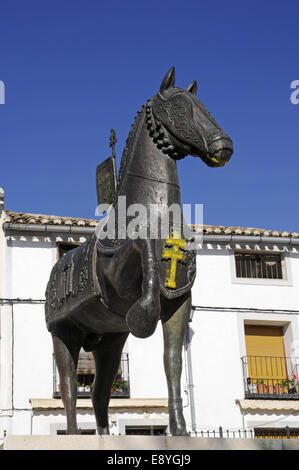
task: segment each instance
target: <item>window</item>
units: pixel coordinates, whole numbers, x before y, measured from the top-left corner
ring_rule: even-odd
[[[299,366],[299,362],[297,357],[289,357],[285,355],[284,332],[283,327],[270,325],[245,325],[245,333],[246,351],[247,355],[242,358],[243,373],[245,388],[245,398],[252,398],[299,399],[299,384],[298,380]]]
[[[166,435],[166,430],[167,426],[163,425],[156,425],[154,426],[126,426],[125,429],[125,434],[128,435],[150,435],[155,436]]]
[[[284,345],[283,327],[279,327],[258,325],[245,325],[245,337],[247,357],[247,370],[248,376],[247,381],[249,389],[254,393],[264,394],[268,393],[272,394],[281,391],[279,388],[280,384],[287,375],[287,368]]]
[[[266,386],[277,385],[287,376],[284,342],[283,327],[265,326],[245,325],[245,337],[247,357],[248,374],[251,384],[262,384],[259,388],[262,393],[265,393]]]
[[[57,243],[58,255],[58,259],[59,259],[63,256],[69,251],[77,247],[78,246],[80,246],[80,243],[70,242],[59,242]]]
[[[284,279],[283,272],[282,253],[268,253],[246,252],[235,252],[235,258],[236,278],[274,279]]]
[[[79,429],[79,433],[82,435],[96,435],[96,430],[94,429]],[[60,429],[62,430],[57,430],[57,435],[66,435],[66,430],[64,429]]]
[[[78,396],[89,396],[92,389],[95,373],[95,365],[92,353],[90,352],[85,352],[83,348],[81,348],[79,355],[77,370]],[[111,396],[117,397],[121,396],[126,397],[130,397],[129,374],[129,364],[128,353],[122,353],[121,359],[117,373],[112,386],[111,392]]]
[[[86,352],[82,347],[79,354],[77,370],[77,397],[90,397],[92,389],[95,373],[95,365],[93,356],[91,352]],[[111,393],[111,397],[129,397],[130,395],[129,361],[129,354],[122,352],[121,359],[115,380],[112,385]],[[56,399],[61,397],[61,389],[58,372],[55,361],[54,354],[53,356],[54,377],[53,386],[53,395]]]
[[[95,366],[93,356],[91,352],[85,352],[83,348],[81,348],[79,355],[77,370],[77,383],[78,387],[77,390],[78,396],[82,395],[85,396],[87,391],[88,396],[90,394],[92,386],[94,380],[95,370]]]
[[[254,430],[256,439],[299,439],[299,429],[297,428],[255,428]]]
[[[283,326],[271,326],[265,325],[245,325],[245,333],[246,351],[248,356],[262,356],[283,357],[285,356],[284,339]]]

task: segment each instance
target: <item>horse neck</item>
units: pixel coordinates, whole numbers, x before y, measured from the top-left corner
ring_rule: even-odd
[[[144,109],[139,115],[133,127],[128,142],[126,159],[122,162],[118,193],[119,196],[126,196],[126,200],[127,206],[137,202],[147,207],[151,204],[158,204],[170,206],[172,204],[181,204],[180,193],[176,161],[160,151],[149,135],[146,122]]]

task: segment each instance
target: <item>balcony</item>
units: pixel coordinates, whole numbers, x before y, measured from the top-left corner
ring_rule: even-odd
[[[119,397],[130,398],[129,366],[129,357],[128,353],[122,353],[120,365],[115,379],[112,386],[111,393],[111,397],[121,398]],[[86,370],[83,369],[84,373],[82,373],[82,368],[77,377],[77,398],[90,398],[91,396],[92,386],[94,378],[94,364],[92,356],[90,354],[86,361],[93,363],[87,366]],[[57,367],[55,361],[54,354],[53,357],[53,398],[61,398],[60,381]]]
[[[261,356],[245,356],[241,358],[242,363],[245,398],[284,399],[299,400],[299,357],[283,357]]]

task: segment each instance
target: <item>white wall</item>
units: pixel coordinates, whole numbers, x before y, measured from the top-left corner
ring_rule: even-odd
[[[299,326],[297,313],[282,313],[278,310],[299,310],[299,256],[295,249],[290,253],[288,261],[288,283],[274,285],[270,283],[237,283],[233,275],[233,246],[207,245],[197,256],[197,276],[192,292],[192,302],[194,306],[209,307],[195,312],[191,326],[193,333],[191,345],[196,419],[197,429],[217,429],[220,425],[228,429],[241,429],[247,418],[243,417],[235,400],[244,397],[241,357],[245,355],[244,322],[267,322],[271,324],[282,324],[285,328],[287,354],[299,356]],[[7,410],[1,414],[10,416],[12,387],[15,411],[13,419],[0,419],[0,436],[4,429],[14,433],[29,433],[32,428],[34,433],[48,433],[50,424],[65,422],[64,414],[50,413],[31,415],[29,398],[51,398],[53,390],[52,348],[51,337],[46,328],[43,304],[14,303],[13,310],[11,305],[2,306],[1,310],[0,407]],[[44,299],[45,290],[51,269],[56,260],[56,241],[86,241],[84,236],[71,237],[54,234],[50,236],[23,234],[18,232],[8,236],[5,262],[5,279],[2,278],[1,297]],[[160,322],[156,331],[149,339],[139,339],[130,335],[128,340],[131,398],[167,398],[167,387],[163,364],[163,341],[162,328]],[[184,391],[188,382],[185,351],[183,351],[183,368],[181,384],[185,416],[189,429],[191,429],[190,398]],[[91,414],[79,414],[78,421],[87,424],[92,422]],[[269,313],[246,311],[246,308],[274,309]],[[229,307],[242,307],[241,311],[230,311]],[[229,311],[220,311],[211,307],[225,307]],[[263,421],[263,413],[253,419]]]
[[[234,261],[233,248],[242,249],[257,249],[262,250],[276,247],[271,246],[251,245],[230,245],[222,246],[214,244],[209,244],[200,250],[197,259],[197,273],[195,283],[192,291],[193,299],[193,305],[200,306],[231,307],[239,307],[281,310],[279,309],[299,310],[299,254],[295,248],[288,252],[287,267],[289,268],[287,273],[289,285],[286,285],[283,281],[261,280],[246,280],[245,284],[243,279],[238,282],[234,279]]]
[[[135,398],[167,398],[167,385],[164,372],[163,359],[163,336],[161,323],[159,321],[156,331],[151,337],[143,339],[137,338],[132,335],[129,335],[128,342],[130,377],[130,388],[131,396]]]
[[[247,423],[242,421],[242,416],[239,408],[235,403],[236,399],[244,398],[244,389],[241,362],[241,357],[246,355],[244,328],[244,323],[279,325],[284,326],[285,334],[286,355],[299,357],[299,342],[298,313],[279,312],[282,310],[290,310],[299,311],[299,258],[297,250],[293,249],[286,256],[287,282],[246,280],[238,282],[235,275],[233,248],[254,248],[259,250],[269,249],[267,246],[225,246],[209,244],[199,251],[197,259],[197,275],[192,292],[192,304],[203,308],[194,312],[192,327],[194,334],[192,341],[192,350],[195,399],[197,426],[202,429],[223,427],[239,429]],[[258,419],[261,424],[265,415],[261,412]],[[273,309],[273,313],[263,313],[262,309],[269,310]],[[288,419],[288,415],[282,414],[279,418]],[[257,309],[256,313],[248,309]],[[298,416],[295,420],[299,426]],[[204,307],[211,307],[206,311]],[[248,425],[252,424],[249,418]],[[217,306],[219,310],[212,309]]]
[[[211,311],[195,311],[191,325],[193,335],[191,344],[196,418],[196,424],[198,429],[218,429],[220,425],[231,428],[240,428],[242,424],[239,410],[235,404],[235,399],[243,395],[242,371],[240,357],[240,349],[238,339],[238,328],[236,314]]]
[[[44,305],[28,305],[16,304],[14,307],[14,353],[13,359],[14,389],[14,406],[17,408],[29,408],[28,398],[49,397],[53,390],[53,373],[52,344],[50,335],[45,327],[44,312]]]
[[[53,376],[52,343],[51,336],[46,327],[44,307],[43,303],[15,301],[11,304],[6,304],[0,307],[1,334],[0,379],[0,407],[3,411],[0,415],[0,438],[5,429],[8,433],[30,433],[31,419],[31,413],[30,398],[51,398],[53,391]],[[4,257],[1,261],[1,265],[6,267],[1,279],[1,297],[12,299],[44,299],[46,286],[49,278],[50,272],[57,258],[56,241],[77,241],[84,242],[87,238],[80,236],[72,237],[53,234],[51,237],[41,235],[33,236],[29,234],[17,232],[6,236],[4,243]]]

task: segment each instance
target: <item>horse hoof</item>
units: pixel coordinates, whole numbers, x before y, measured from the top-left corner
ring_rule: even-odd
[[[169,400],[168,406],[169,412],[169,422],[170,434],[173,436],[181,436],[190,437],[190,434],[187,432],[186,425],[183,413],[182,400],[181,398],[173,400]]]
[[[110,434],[109,427],[109,426],[104,427],[98,426],[97,427],[97,434],[100,435],[108,435]]]
[[[126,322],[128,327],[130,331],[135,337],[142,338],[146,338],[152,335],[156,328],[159,319],[160,313],[160,305],[155,306],[153,301],[147,305],[142,305],[142,301],[138,300],[129,310],[126,316]]]
[[[189,432],[187,432],[185,428],[181,429],[178,429],[172,432],[171,431],[171,436],[176,436],[187,437],[191,437]]]
[[[190,433],[188,432],[187,431],[185,423],[185,420],[183,423],[179,424],[171,422],[171,419],[170,421],[170,434],[173,436],[177,436],[190,437]]]

